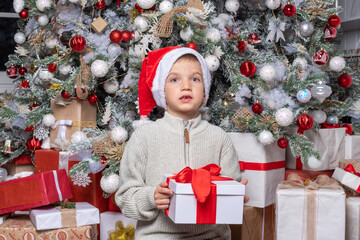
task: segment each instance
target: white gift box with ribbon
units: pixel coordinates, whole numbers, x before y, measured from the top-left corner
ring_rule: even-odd
[[[360,191],[360,177],[345,170],[340,168],[336,168],[332,176],[332,177],[344,185],[356,191]]]
[[[125,217],[122,213],[118,212],[104,212],[100,214],[100,240],[108,240],[109,238],[109,232],[114,231],[115,229],[116,224],[118,221],[122,221],[124,226],[125,227],[126,227],[131,224],[136,228],[137,222],[136,220],[129,218]]]

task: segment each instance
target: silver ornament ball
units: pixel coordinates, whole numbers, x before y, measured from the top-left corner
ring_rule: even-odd
[[[301,35],[305,37],[307,37],[311,35],[314,31],[314,27],[313,23],[312,23],[308,21],[304,21],[300,23],[299,30]]]

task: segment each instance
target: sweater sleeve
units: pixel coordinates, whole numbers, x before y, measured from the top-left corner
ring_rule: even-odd
[[[159,211],[156,207],[156,204],[154,198],[154,192],[156,187],[150,186],[146,186],[145,180],[146,155],[144,150],[145,148],[141,140],[137,131],[135,131],[128,142],[121,161],[120,168],[120,187],[115,196],[115,201],[126,217],[132,218],[138,220],[152,220],[158,215]]]
[[[221,174],[225,176],[231,177],[237,181],[241,180],[240,172],[240,168],[237,154],[235,149],[229,137],[224,132],[224,137],[223,150],[221,153],[220,166],[222,170],[221,169]]]

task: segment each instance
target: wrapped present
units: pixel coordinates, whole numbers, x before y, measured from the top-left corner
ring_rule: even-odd
[[[32,164],[17,164],[9,163],[4,166],[4,167],[7,171],[9,175],[14,175],[21,172],[30,172],[35,173],[35,166]]]
[[[286,153],[286,168],[300,170],[315,171],[332,170],[336,168],[340,159],[344,159],[345,153],[345,128],[334,128],[330,129],[318,129],[320,130],[311,129],[304,132],[304,136],[306,136],[314,145],[314,149],[318,151],[322,157],[321,159],[322,165],[316,169],[312,169],[307,163],[303,164],[302,163],[300,158],[292,154],[289,148],[287,148]],[[296,131],[293,127],[290,131]]]
[[[33,239],[31,240],[40,239],[56,240],[63,239],[90,240],[88,239],[97,240],[97,230],[95,225],[89,226],[83,226],[71,228],[66,228],[51,230],[37,231],[31,222],[29,216],[23,215],[18,216],[14,216],[6,220],[0,227],[0,238],[5,240],[7,239],[11,240],[16,239]]]
[[[288,176],[291,174],[295,174],[299,175],[302,179],[308,179],[312,180],[316,179],[319,175],[323,175],[324,174],[330,177],[331,177],[334,171],[335,170],[319,171],[306,171],[302,170],[286,169],[285,172],[285,176],[284,180],[288,179]]]
[[[72,195],[66,172],[65,170],[57,170],[55,171],[49,171],[34,175],[0,183],[0,214],[7,213],[28,208],[32,208],[46,205],[72,197]]]
[[[240,240],[238,239],[245,240],[273,240],[275,233],[275,210],[274,205],[270,205],[265,208],[259,208],[247,206],[244,207],[243,220],[243,225],[230,225],[231,231],[231,239],[234,240]]]
[[[97,224],[100,223],[99,215],[99,211],[97,208],[86,202],[77,202],[75,208],[64,208],[52,206],[38,208],[30,210],[30,218],[33,224],[37,230],[57,229],[59,228],[74,227]]]
[[[133,219],[125,217],[122,213],[116,212],[105,212],[100,214],[100,240],[106,240],[111,239],[109,240],[125,239],[119,237],[122,235],[129,235],[134,229],[136,227],[137,221]],[[126,239],[131,240],[131,238],[125,238]]]
[[[50,131],[50,141],[51,147],[59,149],[66,149],[70,142],[71,136],[75,131],[80,131],[84,128],[93,128],[97,126],[96,119],[96,106],[91,104],[86,100],[82,101],[78,100],[72,100],[71,104],[67,105],[60,105],[56,104],[54,100],[52,100],[50,105],[54,116],[56,120]]]
[[[342,184],[354,190],[358,193],[360,193],[360,173],[356,171],[352,164],[348,164],[344,169],[338,168],[336,168],[332,176],[333,178],[337,180]]]
[[[97,20],[95,20],[90,24],[92,28],[95,32],[100,33],[108,26],[107,22],[100,16],[95,19]]]
[[[244,205],[263,208],[274,203],[276,187],[284,180],[285,168],[285,150],[278,147],[275,143],[267,145],[264,145],[259,142],[254,134],[250,133],[228,133],[228,135],[232,141],[237,153],[239,160],[242,179],[248,179],[248,183],[246,186],[246,195],[248,195],[250,200]]]
[[[88,202],[94,206],[99,209],[100,213],[108,210],[109,199],[104,198],[102,190],[100,186],[100,182],[102,175],[101,171],[97,173],[89,173],[88,175],[87,184],[89,185],[84,186],[74,183],[69,176],[70,187],[74,196],[70,200],[74,202]],[[35,169],[36,173],[50,170],[61,169],[70,170],[72,166],[84,160],[85,157],[80,154],[72,155],[67,152],[63,151],[47,150],[35,150],[35,163],[36,167]],[[99,170],[98,166],[94,166],[93,169],[95,172]]]
[[[360,198],[358,197],[351,197],[346,199],[346,239],[349,240],[360,240]]]
[[[290,239],[295,240],[311,239],[316,240],[345,240],[345,193],[335,179],[330,178],[326,175],[319,175],[315,181],[307,180],[303,182],[297,174],[291,174],[289,179],[278,186],[276,193],[276,240],[286,240]]]
[[[169,183],[169,187],[174,193],[170,201],[170,207],[164,212],[176,223],[201,224],[241,224],[243,217],[243,206],[245,190],[245,186],[230,178],[219,176],[221,168],[215,164],[210,164],[202,168],[193,170],[187,166],[176,175],[166,175],[164,180]]]
[[[360,159],[342,159],[338,161],[340,162],[339,163],[338,167],[344,169],[347,165],[352,164],[354,168],[357,171],[355,172],[360,172]]]
[[[360,159],[360,147],[359,149],[360,143],[360,135],[349,135],[345,136],[345,154],[344,158],[347,159]]]

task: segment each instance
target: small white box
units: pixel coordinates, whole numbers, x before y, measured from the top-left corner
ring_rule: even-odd
[[[212,183],[216,184],[217,195],[216,200],[216,224],[242,224],[243,214],[243,209],[245,190],[245,186],[242,184],[234,180],[227,181],[212,181]],[[169,216],[175,223],[184,224],[197,224],[197,201],[190,183],[177,183],[174,179],[170,179],[169,184],[169,188],[175,193],[171,198],[169,209]],[[166,175],[165,178],[172,175]]]
[[[356,175],[346,171],[345,170],[340,168],[336,168],[332,176],[332,177],[344,185],[356,191],[360,188],[360,177],[359,177]]]
[[[346,239],[349,240],[360,240],[360,198],[358,197],[350,197],[346,199]]]
[[[131,224],[136,228],[137,221],[133,219],[125,217],[122,213],[118,212],[104,212],[100,214],[100,240],[108,240],[109,238],[109,232],[114,231],[116,226],[116,222],[121,221],[122,221],[124,226],[126,227],[130,224]]]
[[[52,206],[53,207],[47,207],[37,208],[30,210],[30,217],[31,221],[37,230],[42,230],[63,228],[62,218],[62,214],[61,210],[56,208]],[[91,225],[100,223],[99,215],[99,211],[97,208],[86,202],[77,202],[75,211],[76,213],[74,217],[76,218],[76,226],[66,226],[69,227],[76,227],[80,226]]]

